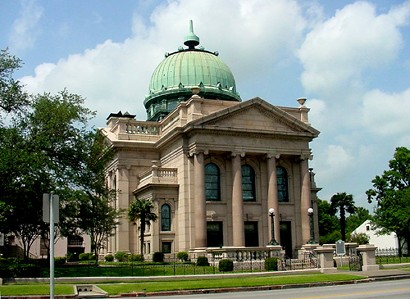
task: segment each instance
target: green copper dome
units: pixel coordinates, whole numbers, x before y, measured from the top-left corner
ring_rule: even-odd
[[[236,86],[234,77],[228,66],[218,57],[218,53],[214,53],[207,51],[202,48],[195,48],[199,43],[199,38],[194,34],[191,20],[190,27],[190,32],[185,38],[184,44],[189,47],[187,49],[181,48],[176,52],[170,54],[166,54],[166,58],[159,64],[153,73],[149,86],[149,94],[145,99],[144,104],[147,110],[147,116],[148,120],[158,121],[174,109],[182,101],[188,100],[192,95],[191,87],[200,87],[199,95],[208,99],[216,99],[234,101],[241,101],[239,95],[236,91]]]

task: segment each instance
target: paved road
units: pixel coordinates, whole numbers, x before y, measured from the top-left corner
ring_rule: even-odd
[[[410,298],[410,279],[402,279],[398,280],[378,281],[374,282],[343,285],[288,289],[265,291],[241,292],[210,294],[189,295],[179,296],[150,296],[151,299],[162,299],[167,297],[172,299],[177,297],[183,299],[250,299],[269,299],[273,298],[284,299],[355,299],[378,299],[376,298],[406,299]]]

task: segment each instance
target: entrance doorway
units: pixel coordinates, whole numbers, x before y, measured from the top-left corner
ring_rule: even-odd
[[[222,247],[223,245],[223,222],[217,221],[213,221],[211,222],[207,222],[207,247]]]
[[[258,222],[256,221],[246,221],[244,225],[245,225],[245,246],[248,247],[257,247],[259,246],[259,242],[258,237],[259,236],[258,231]]]

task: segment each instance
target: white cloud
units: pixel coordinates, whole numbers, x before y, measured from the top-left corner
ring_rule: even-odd
[[[325,161],[329,171],[335,174],[339,173],[343,173],[345,169],[351,167],[354,160],[354,159],[349,153],[347,149],[340,145],[336,145],[330,144],[331,145],[327,146],[326,153]]]
[[[97,110],[100,120],[116,110],[128,111],[137,114],[138,119],[145,119],[145,110],[142,104],[147,91],[150,77],[156,66],[162,61],[164,53],[176,51],[184,42],[184,37],[188,32],[188,19],[194,19],[194,30],[207,50],[220,52],[222,60],[230,66],[237,80],[258,81],[256,74],[260,77],[269,72],[272,67],[284,57],[292,54],[301,38],[305,23],[296,1],[237,0],[223,1],[170,1],[157,7],[151,15],[149,26],[138,13],[133,14],[132,30],[133,36],[118,44],[109,40],[83,52],[60,60],[52,66],[48,64],[38,67],[34,76],[25,77],[21,80],[30,92],[40,92],[45,91],[56,92],[65,88],[72,92],[80,94],[87,98],[86,105],[93,110]],[[235,18],[228,17],[235,14]]]
[[[338,88],[347,86],[360,87],[361,74],[365,69],[382,67],[396,58],[398,52],[402,45],[402,38],[399,28],[407,23],[410,15],[410,3],[395,7],[386,14],[376,14],[375,7],[367,2],[357,2],[346,6],[336,12],[335,16],[316,26],[307,36],[299,52],[299,57],[305,69],[302,75],[302,83],[307,90],[315,92],[331,92]]]
[[[410,126],[410,120],[409,116],[410,106],[410,88],[400,93],[388,93],[378,90],[369,91],[364,97],[363,102],[363,123],[367,128],[370,131],[375,134],[383,136],[398,136],[402,134],[407,134]]]
[[[326,122],[327,116],[326,109],[327,111],[326,102],[320,99],[310,99],[306,102],[306,106],[310,108],[311,109],[309,113],[309,121],[314,127],[319,128],[323,126]]]
[[[13,25],[13,29],[9,37],[10,41],[10,46],[12,50],[22,50],[30,48],[35,44],[39,31],[37,25],[43,14],[43,8],[39,6],[36,0],[21,0],[21,10],[19,18],[15,20]]]

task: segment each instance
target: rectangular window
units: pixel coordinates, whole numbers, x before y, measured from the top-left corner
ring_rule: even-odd
[[[162,242],[162,253],[171,253],[172,243],[173,242]]]
[[[211,222],[207,222],[207,247],[222,247],[223,245],[223,222],[219,221],[213,221]]]

